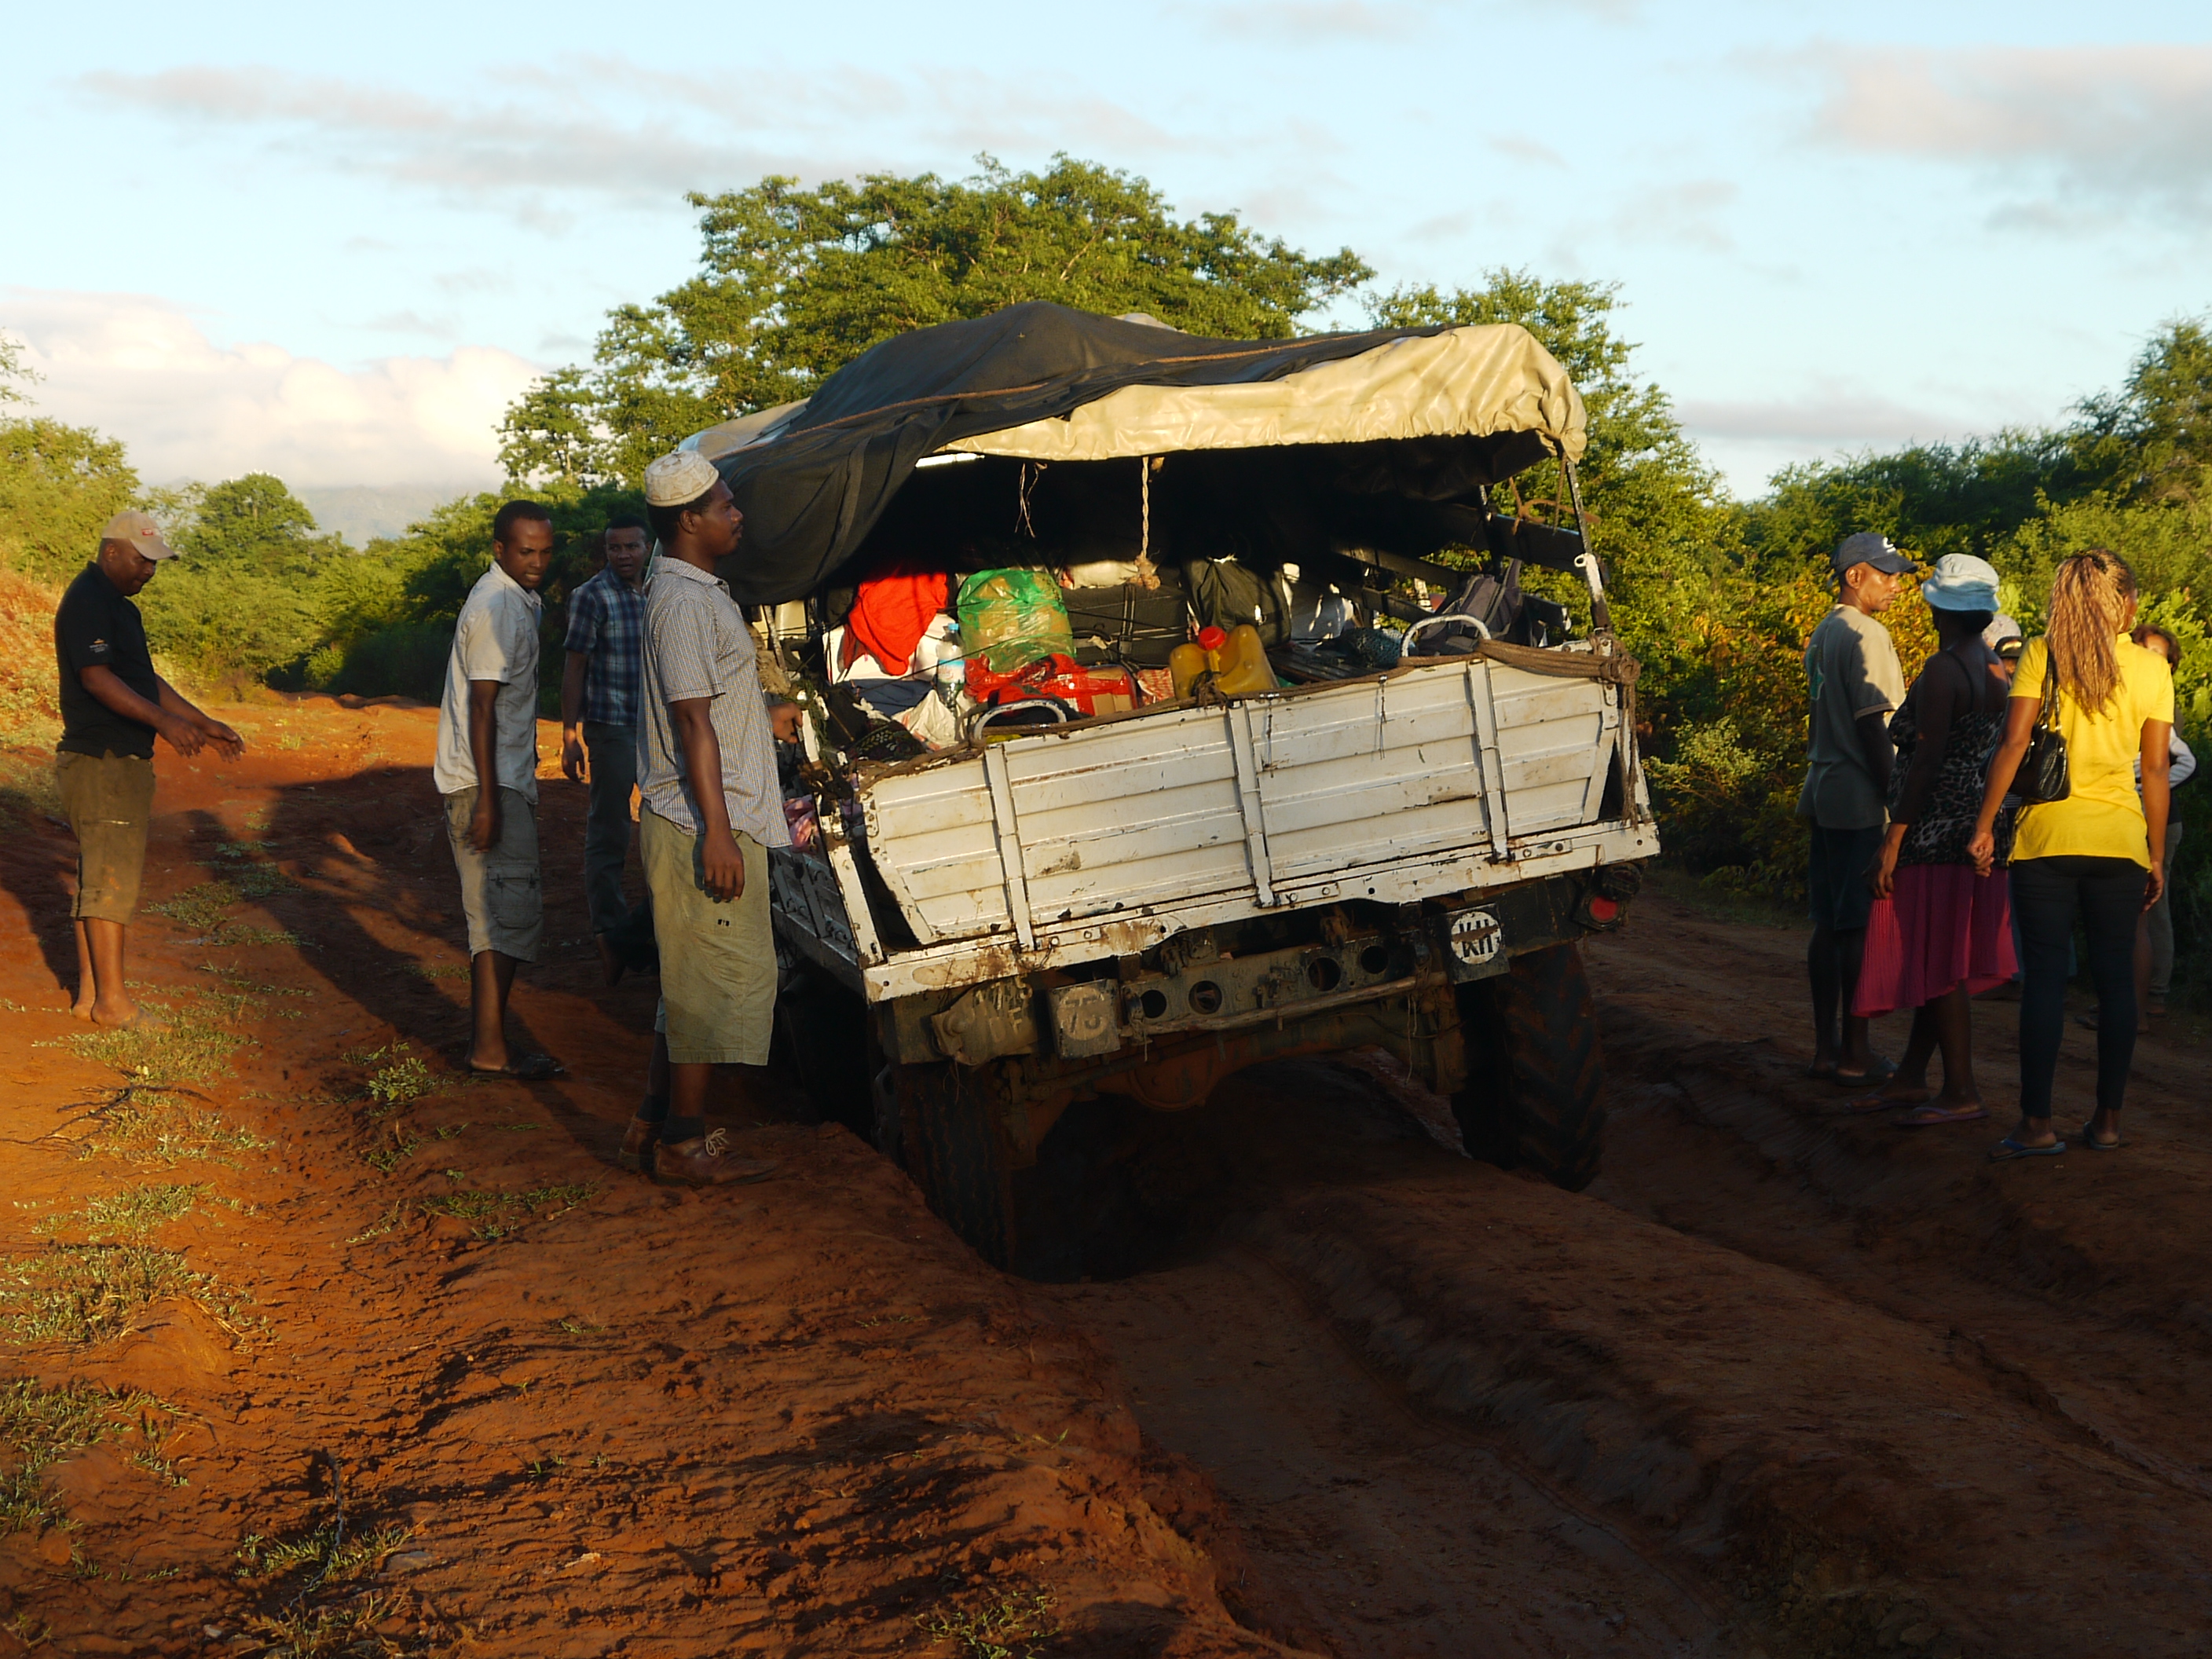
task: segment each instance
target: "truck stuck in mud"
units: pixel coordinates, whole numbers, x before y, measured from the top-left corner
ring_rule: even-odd
[[[1595,1019],[1576,941],[1618,926],[1657,842],[1636,752],[1633,661],[1617,645],[1575,483],[1583,409],[1561,365],[1515,325],[1399,330],[1260,343],[1202,340],[1151,323],[1032,305],[889,338],[830,378],[808,402],[740,418],[687,441],[716,464],[745,514],[744,543],[722,574],[758,620],[766,678],[803,706],[803,757],[786,791],[799,844],[773,853],[771,905],[783,974],[779,1033],[818,1109],[867,1133],[963,1238],[999,1266],[1048,1273],[1056,1191],[1036,1175],[1071,1106],[1109,1096],[1159,1112],[1201,1106],[1222,1078],[1269,1059],[1379,1047],[1453,1106],[1469,1153],[1579,1189],[1596,1173],[1603,1112]],[[945,597],[937,624],[888,647],[864,615],[872,582]],[[1546,523],[1519,506],[1516,475],[1555,460],[1568,505]],[[1009,628],[964,597],[1012,574],[1036,602]],[[1577,605],[1522,589],[1532,566],[1578,583]],[[1408,582],[1452,596],[1431,611]]]

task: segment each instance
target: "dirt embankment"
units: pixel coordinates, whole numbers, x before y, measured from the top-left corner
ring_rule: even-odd
[[[525,975],[520,1023],[572,1073],[538,1089],[459,1077],[465,987],[450,872],[427,785],[428,712],[312,702],[239,711],[256,747],[235,771],[167,758],[137,976],[177,1023],[158,1044],[94,1036],[65,1018],[64,835],[36,814],[0,844],[0,921],[21,944],[0,965],[0,1166],[9,1184],[0,1316],[0,1635],[62,1652],[1232,1654],[2180,1655],[2199,1653],[2212,1590],[2212,1352],[2202,1033],[2169,1030],[2145,1047],[2124,1153],[1992,1168],[1981,1156],[2003,1122],[1907,1135],[1802,1074],[1801,938],[1650,899],[1590,956],[1615,1077],[1607,1174],[1574,1197],[1461,1157],[1445,1110],[1381,1059],[1264,1067],[1181,1118],[1087,1127],[1144,1200],[1150,1267],[1112,1283],[1024,1286],[988,1271],[921,1208],[904,1178],[770,1085],[751,1101],[744,1149],[782,1160],[777,1181],[724,1194],[665,1192],[612,1167],[651,1022],[651,984],[598,988],[574,879],[581,792],[546,783],[550,961]],[[2010,1095],[2012,1007],[1977,1009],[1993,1110]],[[2086,1032],[2070,1032],[2063,1098],[2086,1098]]]

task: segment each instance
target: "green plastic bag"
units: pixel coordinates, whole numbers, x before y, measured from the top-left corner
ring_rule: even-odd
[[[967,576],[961,583],[957,607],[963,650],[970,665],[980,660],[991,672],[1006,676],[1054,653],[1073,658],[1075,647],[1069,620],[1055,578],[1048,572],[1027,568],[981,571]]]

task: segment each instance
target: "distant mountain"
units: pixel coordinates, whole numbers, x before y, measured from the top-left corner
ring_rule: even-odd
[[[364,547],[374,537],[398,535],[435,507],[457,497],[475,493],[483,485],[459,481],[370,486],[297,487],[293,492],[312,511],[320,530],[341,536],[356,548]]]

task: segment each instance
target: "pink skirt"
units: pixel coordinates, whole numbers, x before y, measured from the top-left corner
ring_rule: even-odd
[[[2008,877],[2002,870],[1981,878],[1967,865],[1904,866],[1896,871],[1893,896],[1874,902],[1852,1011],[1856,1017],[1873,1017],[1918,1006],[1943,996],[1963,981],[1971,996],[2011,979],[2017,967],[2010,927]]]

